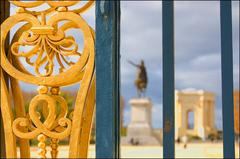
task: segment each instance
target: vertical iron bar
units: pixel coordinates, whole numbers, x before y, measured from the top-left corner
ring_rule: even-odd
[[[96,158],[119,158],[119,139],[120,135],[119,134],[120,130],[119,125],[120,119],[119,112],[119,90],[119,72],[120,66],[119,62],[120,30],[120,1],[96,1],[96,62],[96,115]]]
[[[234,122],[233,101],[233,60],[232,39],[232,16],[231,1],[220,0],[220,6],[221,28],[221,63],[222,71],[221,69],[222,75],[222,105],[223,127],[223,133],[224,153],[224,158],[234,158],[235,156],[234,139]]]
[[[162,23],[163,31],[162,29],[163,41],[163,46],[162,44],[163,50],[163,157],[166,158],[174,158],[175,154],[175,147],[174,132],[175,134],[174,125],[174,2],[169,0],[167,1],[162,1]]]
[[[5,149],[6,151],[5,144],[5,140],[3,124],[1,110],[0,111],[0,158],[5,158],[6,156],[6,154]],[[10,3],[7,1],[0,1],[0,23],[1,25],[4,21],[4,20],[8,18],[10,14]],[[6,47],[5,45],[6,50],[8,50],[9,43],[6,43]],[[5,80],[8,81],[8,76],[9,75],[5,74]],[[6,41],[9,41],[9,36],[7,36]],[[0,105],[1,103],[1,97],[0,99]],[[0,59],[1,61],[1,56]],[[1,88],[1,83],[0,86]]]

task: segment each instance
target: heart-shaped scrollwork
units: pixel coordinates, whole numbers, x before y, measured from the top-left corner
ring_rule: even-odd
[[[21,138],[30,139],[36,138],[39,134],[43,134],[51,138],[60,139],[62,139],[68,136],[69,136],[71,128],[71,122],[67,117],[66,119],[67,111],[67,104],[64,98],[60,96],[56,95],[53,95],[42,94],[35,96],[32,100],[29,107],[29,118],[18,118],[14,120],[13,125],[13,131],[15,135]],[[40,119],[41,117],[40,113],[36,111],[37,107],[41,104],[43,103],[43,101],[47,103],[43,109],[47,109],[48,115],[47,113],[46,118],[44,122],[42,123]],[[57,103],[61,104],[60,105],[61,111],[57,117],[56,106]],[[22,127],[28,128],[29,132],[24,132],[19,128]]]
[[[74,64],[73,62],[66,60],[66,57],[71,56],[82,56],[78,51],[78,45],[75,41],[74,36],[65,36],[64,32],[60,27],[55,34],[51,34],[54,30],[54,28],[49,26],[40,26],[38,27],[34,27],[29,31],[24,32],[18,41],[13,43],[11,49],[12,53],[16,56],[20,57],[24,57],[27,63],[35,68],[35,73],[39,76],[48,76],[52,75],[54,66],[54,59],[56,59],[56,63],[58,63],[59,67],[59,72],[62,73],[65,68],[65,65],[70,66]],[[19,51],[19,47],[26,47],[24,46],[31,47],[30,51],[22,52]],[[41,66],[45,66],[46,73],[41,73],[40,70]],[[38,30],[42,31],[39,33],[33,33],[38,31]]]
[[[10,17],[1,25],[1,66],[8,74],[17,79],[29,83],[38,85],[57,86],[64,86],[75,83],[81,80],[86,69],[86,65],[89,63],[89,56],[94,55],[94,36],[91,28],[81,16],[71,12],[58,12],[53,16],[51,16],[46,22],[44,19],[44,14],[41,23],[36,17],[26,13],[17,14]],[[10,46],[12,58],[6,57],[4,44],[7,36],[11,28],[21,22],[27,22],[23,28],[13,39],[13,44]],[[78,46],[73,36],[66,36],[66,31],[73,29],[77,29],[82,32],[83,42],[83,49],[78,52]],[[20,46],[27,46],[31,46],[32,47],[26,51],[20,50]],[[19,61],[20,58],[30,64],[28,68]],[[62,22],[66,21],[62,26],[58,26],[58,23]],[[36,70],[33,73],[28,70],[33,68],[32,67]],[[15,59],[14,66],[11,62],[11,59]],[[74,61],[67,58],[74,56]],[[60,70],[57,72],[57,67]]]

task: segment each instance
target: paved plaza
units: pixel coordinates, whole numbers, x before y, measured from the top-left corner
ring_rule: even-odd
[[[184,149],[182,144],[176,144],[176,158],[222,158],[223,156],[223,148],[222,143],[191,143],[187,145],[187,149]],[[148,157],[155,158],[162,158],[162,153],[163,149],[162,146],[122,146],[121,149],[121,157],[124,158],[150,158]],[[59,146],[59,153],[58,157],[61,158],[66,158],[68,155],[68,147],[66,146]],[[89,154],[88,157],[91,158],[95,158],[95,146],[91,145],[89,150]],[[39,157],[37,153],[38,152],[38,148],[36,147],[32,147],[31,149],[32,157],[36,158]],[[239,158],[239,146],[236,145],[236,158]],[[50,157],[50,154],[48,150],[47,157]]]

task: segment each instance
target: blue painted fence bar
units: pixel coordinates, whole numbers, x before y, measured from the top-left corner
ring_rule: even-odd
[[[223,115],[222,113],[223,119],[223,132],[224,154],[224,158],[234,158],[235,156],[234,141],[234,127],[233,96],[233,59],[232,38],[232,16],[231,1],[220,0],[220,5],[221,27],[221,56],[222,78],[222,109]]]
[[[119,53],[120,37],[120,1],[96,1],[96,41],[95,45],[96,51],[96,158],[119,158],[119,139],[120,135],[119,120],[120,122],[119,115],[119,70],[120,66],[119,61],[120,57]]]
[[[166,158],[174,158],[175,154],[174,125],[174,3],[175,2],[167,0],[169,1],[162,1],[162,22],[163,28],[162,32],[163,38],[162,36],[163,46],[162,44],[163,50],[163,157]]]

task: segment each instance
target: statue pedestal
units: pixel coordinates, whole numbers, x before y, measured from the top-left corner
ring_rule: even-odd
[[[133,144],[140,145],[157,145],[159,144],[158,140],[154,137],[152,128],[151,124],[152,124],[151,118],[152,118],[151,110],[152,108],[152,104],[149,98],[135,98],[135,99],[131,99],[129,103],[130,103],[131,107],[131,121],[127,128],[127,136],[124,142],[123,143]]]

